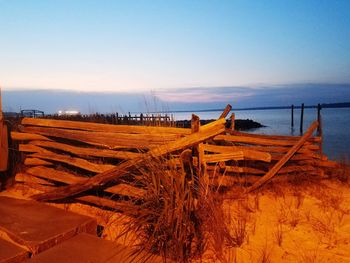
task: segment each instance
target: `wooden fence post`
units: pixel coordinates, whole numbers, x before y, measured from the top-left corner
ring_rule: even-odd
[[[8,130],[7,126],[4,121],[2,109],[1,86],[0,89],[0,172],[6,171],[8,168]]]
[[[231,115],[231,130],[234,131],[235,129],[235,115],[233,112]]]
[[[225,108],[221,115],[220,115],[219,119],[222,118],[226,118],[226,117],[229,113],[231,111],[232,107],[229,103]]]
[[[193,165],[193,157],[197,157],[197,161],[192,169],[192,176],[194,180],[194,187],[197,191],[199,183],[199,176],[201,176],[201,165],[199,155],[199,144],[197,144],[192,147],[191,157],[191,161]],[[191,123],[191,133],[198,133],[200,129],[200,120],[198,116],[194,114],[192,114]],[[197,193],[196,190],[195,193]]]
[[[198,116],[194,114],[192,114],[191,125],[191,133],[194,133],[199,131],[200,125],[200,120]]]

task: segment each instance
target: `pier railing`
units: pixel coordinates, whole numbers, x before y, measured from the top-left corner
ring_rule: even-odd
[[[126,114],[122,114],[117,112],[110,114],[99,114],[99,113],[84,115],[79,114],[75,115],[57,115],[59,114],[51,115],[45,115],[44,118],[49,119],[64,120],[79,121],[99,123],[107,124],[124,125],[138,125],[149,126],[172,127],[176,127],[175,119],[173,114],[148,113],[132,114],[130,113]]]

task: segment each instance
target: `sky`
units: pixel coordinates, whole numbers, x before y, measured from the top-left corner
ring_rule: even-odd
[[[156,94],[157,98],[168,105],[191,105],[190,95],[195,97],[194,103],[204,107],[226,101],[228,92],[238,104],[250,99],[251,103],[266,104],[270,101],[257,100],[263,95],[289,93],[283,98],[286,103],[299,99],[291,95],[290,88],[302,86],[305,92],[318,95],[317,89],[321,89],[324,97],[317,99],[327,102],[328,95],[331,102],[341,100],[350,101],[349,93],[344,93],[350,86],[350,1],[297,0],[275,1],[212,0],[166,1],[154,0],[114,1],[66,0],[54,1],[0,0],[0,83],[8,99],[3,101],[4,107],[17,109],[32,103],[35,107],[34,100],[26,101],[34,96],[18,99],[31,90],[42,90],[41,95],[53,96],[59,94],[84,94],[84,105],[94,105],[88,107],[107,108],[103,103],[92,100],[97,93],[114,94],[115,103],[107,107],[119,108],[122,103],[127,110],[136,110],[146,94]],[[342,85],[342,92],[335,99],[331,88],[335,85]],[[129,107],[126,99],[133,96],[142,98],[136,103],[130,102]],[[69,107],[63,96],[60,103],[58,95],[56,103]],[[43,107],[50,108],[48,103]]]

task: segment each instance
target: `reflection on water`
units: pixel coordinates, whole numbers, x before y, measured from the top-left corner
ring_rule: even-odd
[[[322,109],[323,139],[324,137],[323,149],[325,153],[331,159],[342,159],[350,156],[350,108],[329,109]],[[235,112],[236,119],[251,119],[265,125],[266,127],[256,129],[248,132],[263,134],[286,135],[300,135],[299,131],[300,117],[300,109],[294,109],[294,128],[291,128],[291,109],[279,109],[277,110],[258,110],[236,111]],[[304,109],[304,131],[306,131],[308,127],[313,121],[317,119],[317,109]],[[202,119],[215,119],[220,116],[220,112],[194,112]],[[191,119],[191,113],[174,113],[176,120]]]

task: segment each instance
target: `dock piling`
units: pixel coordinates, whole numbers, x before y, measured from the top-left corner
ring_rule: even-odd
[[[300,133],[302,136],[303,132],[303,126],[304,112],[304,103],[302,103],[301,107],[301,111],[300,126]]]
[[[294,125],[294,106],[292,103],[291,108],[291,126],[293,129]]]
[[[322,108],[320,102],[317,107],[317,119],[319,124],[317,130],[317,132],[318,136],[322,136],[322,125],[321,114],[321,110]]]

